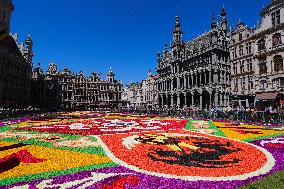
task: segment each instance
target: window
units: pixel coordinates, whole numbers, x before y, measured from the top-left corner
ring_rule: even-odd
[[[259,73],[260,75],[263,74],[267,73],[267,71],[266,58],[261,58],[263,59],[259,59]]]
[[[276,25],[280,25],[280,10],[277,10],[276,13],[276,17],[275,15],[276,19]]]
[[[239,48],[239,56],[243,56],[243,45],[240,45]]]
[[[253,81],[252,76],[249,76],[248,79],[248,90],[254,89],[253,88]]]
[[[272,23],[272,27],[275,27],[276,24],[275,19],[275,13],[274,11],[271,15]]]
[[[232,59],[236,58],[235,57],[235,53],[236,52],[232,51]]]
[[[248,59],[247,62],[247,71],[250,72],[252,71],[252,59]]]
[[[242,85],[242,89],[245,90],[246,80],[245,76],[242,81],[243,82]]]
[[[237,74],[237,63],[234,63],[233,66],[233,73],[236,74]]]
[[[252,53],[252,49],[251,42],[250,42],[246,44],[246,52],[247,54],[251,54]]]
[[[237,48],[235,46],[234,51],[235,57],[233,58],[237,58]]]
[[[279,84],[279,79],[273,79],[272,82],[272,87],[277,87]]]
[[[260,80],[260,87],[263,91],[266,87],[267,89],[267,81],[266,80],[262,80],[261,82]]]
[[[281,38],[281,34],[279,33],[277,33],[273,35],[272,40],[272,44],[273,48],[275,46],[277,46],[282,44]]]
[[[244,61],[243,61],[241,62],[240,63],[240,73],[244,73]]]
[[[243,36],[242,38],[242,33],[240,33],[239,36],[239,41],[243,41],[242,40]]]
[[[277,72],[284,70],[283,69],[283,60],[282,56],[278,55],[277,55],[273,58],[274,66],[274,71]]]
[[[236,78],[235,81],[235,91],[238,91],[238,78]]]
[[[272,27],[276,27],[276,26],[280,25],[280,10],[278,10],[274,12],[271,14],[272,23]]]
[[[258,51],[260,51],[266,49],[265,44],[265,40],[264,39],[260,39],[258,42]]]

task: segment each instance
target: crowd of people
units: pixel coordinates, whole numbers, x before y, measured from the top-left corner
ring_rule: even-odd
[[[134,113],[141,113],[153,115],[174,116],[186,118],[190,118],[190,117],[203,119],[222,120],[232,120],[240,122],[255,122],[267,124],[279,124],[284,123],[284,109],[276,109],[271,106],[267,107],[262,111],[257,108],[253,109],[252,108],[236,107],[233,108],[229,106],[230,107],[220,107],[209,109],[202,109],[199,107],[192,107],[179,109],[177,108],[170,108],[144,109],[126,108],[119,110],[122,111]]]
[[[271,107],[273,106],[268,106],[261,110],[257,108],[253,109],[252,108],[236,107],[221,107],[209,109],[202,109],[199,107],[191,107],[179,109],[180,108],[158,108],[154,109],[150,108],[134,108],[130,107],[126,108],[111,108],[103,107],[105,108],[88,109],[86,110],[100,111],[123,112],[127,112],[132,113],[153,115],[166,116],[171,116],[185,118],[209,119],[214,120],[226,120],[242,122],[254,122],[268,124],[280,124],[284,123],[284,109],[278,109]],[[5,109],[0,107],[0,120],[2,120],[24,116],[28,115],[31,116],[39,113],[46,112],[46,109],[45,111],[35,108],[30,107],[23,109],[19,109],[7,108]]]
[[[6,108],[0,107],[0,120],[3,121],[7,119],[20,117],[27,116],[32,116],[38,113],[44,112],[44,111],[37,108],[28,107],[26,108]]]

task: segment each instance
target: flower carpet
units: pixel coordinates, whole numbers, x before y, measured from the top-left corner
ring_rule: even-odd
[[[59,189],[84,188],[91,189],[95,188],[102,189],[127,189],[131,188],[156,189],[223,188],[231,189],[240,188],[284,188],[284,127],[270,127],[266,126],[204,120],[183,119],[167,117],[121,113],[80,111],[76,112],[66,112],[50,113],[19,119],[0,122],[0,188],[12,189],[32,189],[37,188]]]

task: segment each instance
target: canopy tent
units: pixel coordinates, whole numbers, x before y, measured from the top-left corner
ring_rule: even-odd
[[[278,93],[276,92],[269,92],[265,93],[262,93],[256,94],[255,100],[275,100],[278,95]]]

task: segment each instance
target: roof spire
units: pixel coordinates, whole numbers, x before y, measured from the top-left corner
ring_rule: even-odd
[[[222,17],[227,15],[226,14],[224,3],[222,6],[221,15]]]
[[[212,18],[211,27],[212,29],[217,28],[217,24],[214,13],[213,12]]]
[[[176,16],[175,19],[175,24],[173,32],[173,44],[171,44],[171,49],[174,46],[181,44],[182,44],[182,36],[183,34],[180,22],[180,20],[179,16]]]

